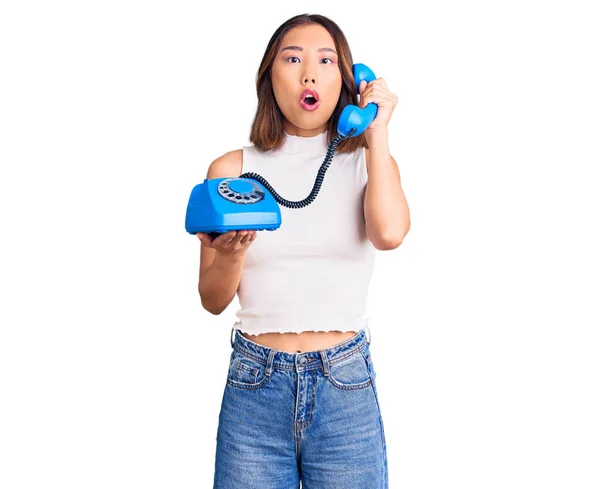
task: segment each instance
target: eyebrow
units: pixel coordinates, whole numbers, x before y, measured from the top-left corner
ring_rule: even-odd
[[[303,48],[299,46],[288,46],[284,48],[279,52],[282,52],[286,50],[299,51],[303,51]],[[326,47],[316,50],[319,52],[323,52],[325,51],[332,52],[337,55],[336,51],[332,48]]]

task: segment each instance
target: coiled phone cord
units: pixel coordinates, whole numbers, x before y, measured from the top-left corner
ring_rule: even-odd
[[[254,179],[263,185],[280,205],[290,208],[301,208],[306,206],[313,202],[320,190],[326,172],[332,161],[337,145],[344,140],[351,137],[357,130],[353,128],[346,136],[342,136],[339,132],[334,136],[329,144],[326,156],[321,166],[318,171],[313,188],[309,195],[304,199],[300,201],[290,201],[280,196],[266,180],[259,174],[252,172],[243,173],[239,178],[243,178]]]

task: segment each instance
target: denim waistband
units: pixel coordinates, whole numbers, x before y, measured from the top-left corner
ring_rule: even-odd
[[[354,336],[345,341],[331,347],[320,350],[293,353],[270,348],[254,342],[243,336],[239,330],[235,328],[235,338],[232,346],[234,350],[253,359],[254,360],[267,366],[269,371],[273,369],[292,370],[306,370],[318,368],[328,371],[328,366],[338,362],[369,347],[366,330],[362,329]]]

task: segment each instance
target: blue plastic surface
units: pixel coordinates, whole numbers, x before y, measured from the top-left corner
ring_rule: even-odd
[[[206,233],[213,232],[224,233],[231,230],[275,230],[281,226],[281,215],[279,207],[272,195],[258,182],[248,179],[233,179],[217,178],[215,179],[205,179],[203,183],[196,185],[191,192],[187,208],[185,223],[186,231],[191,234],[202,232]],[[252,188],[257,184],[264,193],[263,200],[250,204],[239,204],[228,200],[219,194],[218,187],[223,180],[231,180],[231,187],[237,191]]]
[[[356,129],[352,137],[360,135],[371,123],[375,118],[377,114],[377,105],[374,103],[369,103],[366,107],[362,109],[354,105],[349,105],[344,108],[338,121],[338,132],[343,136],[347,136],[352,129]],[[368,82],[375,80],[376,77],[372,70],[365,65],[360,63],[353,66],[353,73],[355,80],[357,93],[360,93],[360,83],[363,79]]]

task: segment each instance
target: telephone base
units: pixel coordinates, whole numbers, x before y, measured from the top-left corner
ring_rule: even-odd
[[[189,234],[204,233],[216,233],[221,234],[231,230],[277,230],[281,224],[281,215],[279,207],[272,195],[259,183],[251,180],[240,178],[217,178],[215,179],[205,179],[203,183],[196,185],[193,189],[188,202],[185,223],[185,229]]]

